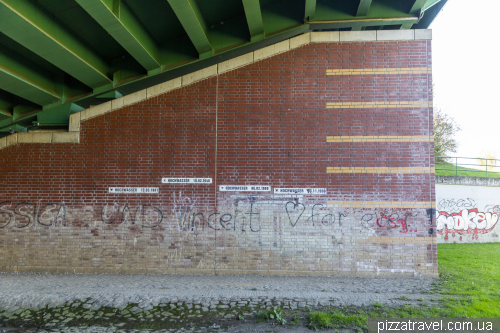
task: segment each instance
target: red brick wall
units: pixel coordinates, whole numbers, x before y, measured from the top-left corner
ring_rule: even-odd
[[[0,271],[134,272],[297,274],[410,275],[435,276],[437,269],[434,227],[427,216],[434,198],[434,173],[327,173],[327,167],[398,167],[433,168],[432,142],[327,142],[326,136],[432,136],[432,107],[326,109],[326,103],[350,102],[431,101],[431,74],[353,75],[326,76],[327,69],[416,68],[430,67],[430,41],[395,41],[388,42],[312,43],[80,123],[80,144],[20,144],[0,150]],[[219,185],[268,185],[273,188],[327,188],[327,195],[279,196],[269,192],[225,192],[217,190]],[[204,177],[213,179],[213,183],[204,185],[170,185],[161,183],[161,177]],[[159,187],[160,194],[109,194],[108,187]],[[406,202],[406,206],[393,206],[391,202]]]

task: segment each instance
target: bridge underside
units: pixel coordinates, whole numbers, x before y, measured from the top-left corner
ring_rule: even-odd
[[[159,1],[121,0],[0,0],[0,137],[8,135],[10,131],[25,132],[43,129],[67,129],[70,115],[92,106],[140,91],[158,84],[248,53],[310,31],[355,31],[416,29],[427,28],[447,0],[247,0],[165,0]]]

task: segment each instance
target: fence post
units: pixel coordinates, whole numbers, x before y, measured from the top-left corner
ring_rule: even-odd
[[[488,173],[487,166],[488,168],[487,162],[488,164],[488,159],[485,159],[486,163],[485,161],[486,171],[486,177],[488,177]]]
[[[458,176],[458,157],[455,158],[456,162],[455,164],[456,168],[456,176]]]

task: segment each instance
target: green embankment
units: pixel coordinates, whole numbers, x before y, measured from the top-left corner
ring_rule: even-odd
[[[435,175],[450,175],[454,176],[457,175],[457,169],[458,171],[458,176],[484,177],[500,178],[500,173],[496,171],[500,171],[500,166],[494,166],[488,167],[488,173],[486,177],[486,169],[484,166],[481,171],[478,165],[478,169],[467,168],[465,167],[459,167],[461,166],[456,167],[455,164],[449,163],[440,162],[435,164]],[[447,169],[445,170],[438,170],[440,169]]]

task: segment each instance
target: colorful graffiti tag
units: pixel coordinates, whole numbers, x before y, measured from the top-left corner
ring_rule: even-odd
[[[445,240],[448,240],[448,234],[452,233],[452,237],[455,237],[455,234],[472,234],[472,238],[478,239],[478,234],[484,234],[492,231],[498,221],[499,217],[497,211],[498,205],[493,210],[493,212],[479,212],[477,208],[468,209],[464,209],[459,212],[454,213],[450,213],[443,211],[438,211],[436,223],[437,223],[437,233],[445,235]],[[460,236],[460,240],[462,240],[462,236]]]

